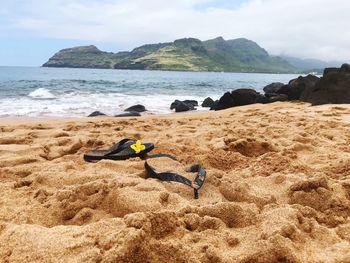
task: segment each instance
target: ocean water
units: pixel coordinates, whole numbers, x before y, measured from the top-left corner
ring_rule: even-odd
[[[289,74],[217,73],[205,72],[178,72],[126,70],[80,69],[27,67],[0,67],[0,117],[26,116],[31,117],[73,117],[86,116],[92,112],[98,110],[110,115],[118,114],[128,107],[137,104],[143,104],[148,110],[148,114],[160,114],[173,113],[169,108],[173,100],[195,99],[201,103],[208,96],[217,99],[225,92],[240,88],[252,88],[261,92],[263,87],[273,82],[281,82],[285,83],[298,76]]]

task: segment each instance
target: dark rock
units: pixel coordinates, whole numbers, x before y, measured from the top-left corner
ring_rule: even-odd
[[[272,92],[268,98],[267,96],[268,100],[268,103],[271,103],[279,101],[288,101],[288,96],[285,94],[272,94]],[[266,93],[265,96],[267,95]]]
[[[199,106],[198,101],[194,100],[186,100],[182,101],[183,103],[191,105],[194,107],[198,106],[198,104]]]
[[[276,96],[281,94],[273,93],[265,93],[264,96],[268,98]]]
[[[340,69],[340,72],[350,73],[350,64],[346,64],[346,63],[342,65]]]
[[[236,106],[240,106],[252,104],[257,103],[263,103],[264,101],[264,96],[252,89],[239,89],[232,91],[231,94],[235,102]]]
[[[327,74],[335,72],[339,72],[350,73],[350,65],[345,63],[346,64],[344,64],[339,68],[331,67],[333,68],[325,68],[323,74],[324,78]]]
[[[305,77],[300,76],[296,79],[291,80],[288,84],[281,87],[277,92],[279,94],[283,94],[287,95],[289,100],[299,100],[301,96],[305,89],[308,89],[314,87],[319,78],[310,74]]]
[[[226,92],[213,107],[214,110],[220,110],[225,109],[236,106],[235,103],[235,102],[230,92]]]
[[[341,68],[336,71],[330,71],[322,78],[318,81],[314,87],[309,88],[304,91],[301,97],[303,101],[309,102],[313,105],[329,104],[330,103],[335,104],[350,103],[350,69],[348,64],[344,64]]]
[[[171,104],[170,109],[173,110],[171,109],[175,109],[176,106],[182,102],[178,100],[176,100],[172,103]]]
[[[263,95],[262,95],[257,99],[259,100],[255,103],[259,103],[266,104],[271,102],[269,98]]]
[[[170,109],[175,109],[176,111],[176,108],[182,109],[186,109],[185,108],[183,104],[187,105],[189,109],[190,110],[194,110],[195,108],[193,107],[198,106],[198,102],[194,100],[186,100],[182,101],[176,100],[171,104]],[[181,110],[184,111],[186,110]]]
[[[146,110],[145,106],[138,104],[133,106],[132,106],[126,109],[125,110],[125,111],[130,112],[142,112],[146,111]]]
[[[339,68],[331,67],[333,68],[325,68],[323,74],[323,76],[325,76],[330,73],[333,72],[339,72]]]
[[[125,113],[120,114],[113,116],[116,117],[137,117],[142,115],[138,112],[127,112]]]
[[[284,84],[280,82],[275,82],[273,83],[272,83],[264,87],[263,90],[266,93],[277,93],[278,90],[283,86],[284,86]]]
[[[203,107],[207,107],[211,108],[214,104],[214,100],[212,98],[208,97],[203,101],[203,102],[201,106]]]
[[[191,110],[195,110],[195,109],[191,104],[183,103],[185,102],[182,102],[178,103],[175,107],[175,112],[183,112]]]
[[[93,112],[89,115],[87,116],[89,117],[104,116],[105,116],[107,115],[99,111],[95,111]]]
[[[231,107],[247,105],[255,103],[266,103],[269,101],[264,96],[252,89],[238,89],[231,92],[227,92],[220,98],[218,103],[213,106],[212,109],[216,110],[220,110],[229,108]]]
[[[214,110],[218,107],[219,101],[220,100],[215,100],[212,106],[211,108],[210,106],[210,110]]]

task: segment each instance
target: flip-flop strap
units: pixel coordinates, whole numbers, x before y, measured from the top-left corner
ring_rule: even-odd
[[[206,173],[205,169],[201,166],[197,164],[190,166],[190,172],[196,172],[197,174],[196,178],[194,180],[194,184],[192,184],[192,186],[194,189],[195,200],[196,199],[198,199],[198,191],[202,186],[206,177]]]
[[[118,153],[123,150],[130,146],[131,145],[125,144],[130,141],[134,141],[136,140],[128,139],[124,139],[120,141],[112,146],[105,155],[106,156],[112,155]]]
[[[173,181],[181,183],[189,186],[193,188],[194,190],[194,198],[198,200],[199,194],[198,196],[198,191],[202,186],[206,176],[206,172],[204,168],[203,168],[199,165],[194,165],[190,167],[189,171],[192,172],[197,172],[197,175],[194,181],[192,181],[179,174],[168,172],[157,173],[154,168],[146,162],[145,163],[145,167],[146,171],[151,178],[155,178],[164,181]],[[158,157],[169,157],[169,155],[163,154],[159,154]],[[156,156],[152,156],[151,158],[157,158]]]

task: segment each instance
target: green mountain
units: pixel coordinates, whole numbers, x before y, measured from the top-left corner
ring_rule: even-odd
[[[279,57],[270,56],[266,51],[253,41],[242,38],[231,40],[225,40],[221,37],[206,41],[201,41],[197,39],[191,38],[180,39],[169,43],[149,44],[136,48],[130,52],[109,53],[101,51],[94,46],[87,46],[64,49],[58,52],[42,66],[46,67],[94,68],[135,69],[183,71],[207,71],[230,72],[255,72],[278,73],[291,73],[298,72],[298,69]]]

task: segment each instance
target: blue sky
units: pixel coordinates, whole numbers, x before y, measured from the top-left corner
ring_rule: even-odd
[[[93,44],[97,46],[102,50],[115,52],[123,50],[130,50],[135,47],[147,43],[155,43],[169,41],[184,37],[195,37],[203,40],[221,36],[227,39],[245,37],[255,41],[270,53],[276,55],[284,54],[306,58],[317,58],[325,60],[333,60],[350,61],[349,45],[350,41],[350,32],[347,27],[350,22],[350,17],[347,12],[350,8],[350,1],[346,0],[282,0],[179,0],[175,1],[159,0],[32,0],[2,0],[0,8],[0,65],[21,66],[39,66],[60,49],[75,46]]]
[[[48,60],[48,58],[58,51],[64,48],[83,45],[88,45],[92,43],[98,46],[101,50],[108,51],[120,51],[124,46],[113,43],[98,42],[85,40],[64,39],[48,38],[37,36],[29,36],[25,37],[21,36],[16,36],[14,37],[9,37],[0,42],[0,65],[5,66],[39,66]]]

